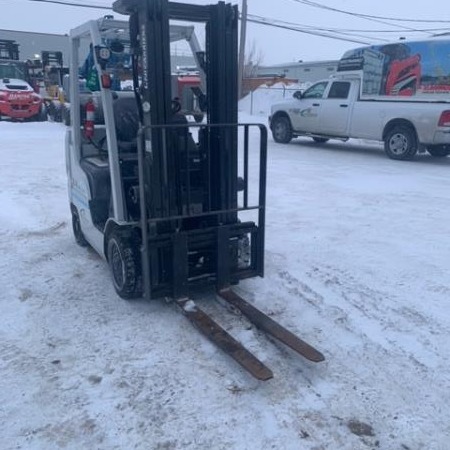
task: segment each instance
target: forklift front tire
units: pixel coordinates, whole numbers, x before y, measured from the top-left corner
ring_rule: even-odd
[[[108,239],[107,252],[108,260],[113,280],[114,287],[118,295],[124,299],[132,299],[142,297],[142,281],[139,248],[133,240],[127,237],[123,236],[114,231]]]
[[[86,247],[89,245],[82,232],[78,213],[73,207],[72,212],[72,224],[73,232],[75,239],[76,243],[82,247]]]

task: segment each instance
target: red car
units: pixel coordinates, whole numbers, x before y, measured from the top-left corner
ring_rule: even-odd
[[[22,80],[9,78],[4,78],[0,80],[0,119],[6,118],[18,120],[46,120],[45,109],[42,97],[36,93],[28,83]]]

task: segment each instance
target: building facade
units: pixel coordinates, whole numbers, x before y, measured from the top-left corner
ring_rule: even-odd
[[[258,76],[265,77],[278,77],[280,76],[292,79],[296,79],[300,83],[311,83],[321,79],[325,79],[337,72],[338,61],[330,60],[325,61],[300,62],[280,64],[269,66],[263,66],[258,68]]]
[[[63,56],[63,65],[68,66],[69,62],[70,48],[70,41],[68,35],[31,32],[8,30],[0,29],[0,40],[8,40],[15,41],[19,46],[19,60],[24,61],[41,59],[41,51],[62,52]],[[172,71],[176,72],[178,67],[195,66],[195,61],[193,55],[179,54],[173,54],[171,58]],[[89,51],[89,43],[81,41],[80,55],[87,55]]]
[[[42,51],[46,51],[55,52],[59,51],[63,53],[63,63],[67,65],[69,58],[69,53],[70,45],[68,35],[42,33],[7,30],[0,29],[0,39],[5,40],[11,40],[16,42],[19,46],[19,59],[22,61],[40,59]]]

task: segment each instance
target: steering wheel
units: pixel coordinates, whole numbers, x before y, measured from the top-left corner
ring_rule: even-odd
[[[181,103],[179,98],[177,97],[175,97],[172,101],[171,106],[172,112],[173,114],[177,114],[181,109]]]

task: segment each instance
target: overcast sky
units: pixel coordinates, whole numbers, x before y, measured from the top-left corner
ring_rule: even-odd
[[[407,37],[422,38],[438,32],[450,31],[450,7],[448,1],[440,0],[423,1],[389,0],[368,1],[364,0],[315,0],[319,4],[353,13],[400,19],[441,20],[447,23],[406,22],[408,21],[377,19],[369,20],[351,15],[305,5],[299,0],[248,0],[248,13],[254,16],[259,16],[271,21],[277,20],[291,23],[303,28],[310,27],[313,32],[330,33],[331,29],[336,36],[335,30],[363,30],[361,31],[345,31],[345,38],[364,43],[377,43],[396,40],[403,36]],[[356,42],[349,42],[271,27],[249,23],[247,35],[247,48],[253,46],[261,53],[264,65],[283,62],[337,59],[347,50],[362,45]],[[68,33],[70,29],[88,20],[100,17],[109,11],[47,4],[28,0],[0,0],[0,29],[5,29],[54,33]],[[112,0],[58,0],[68,2],[107,6],[112,6]],[[185,3],[200,4],[215,3],[215,0],[181,0]],[[436,29],[440,30],[426,32],[410,31],[412,30]],[[233,0],[232,3],[238,3],[241,8],[241,0]],[[383,33],[379,30],[391,30],[391,33]]]

